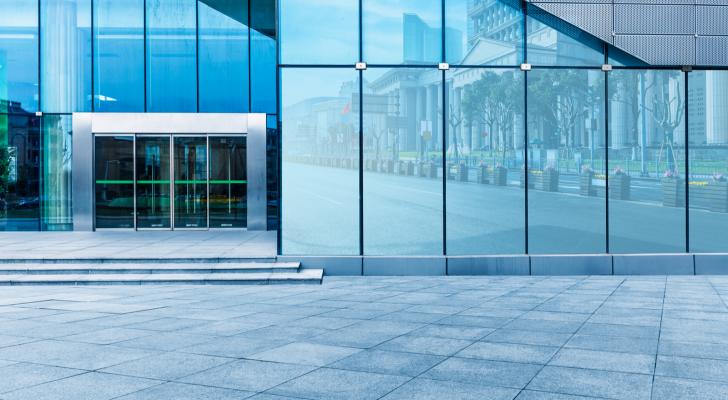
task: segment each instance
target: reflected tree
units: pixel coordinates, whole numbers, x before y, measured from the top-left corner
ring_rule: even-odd
[[[492,156],[494,123],[496,123],[496,109],[498,102],[493,90],[492,89],[501,81],[501,76],[492,71],[486,71],[481,74],[480,78],[467,87],[464,92],[460,105],[465,121],[465,127],[471,127],[477,122],[484,126],[488,126],[489,146],[489,156]]]

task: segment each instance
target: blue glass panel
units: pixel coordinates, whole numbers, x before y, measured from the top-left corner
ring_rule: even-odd
[[[523,56],[523,14],[520,10],[518,0],[499,0],[495,1],[477,0],[446,0],[445,7],[446,18],[445,43],[446,54],[445,61],[452,64],[475,65],[509,65],[514,66],[520,64]]]
[[[71,168],[72,150],[72,115],[44,115],[42,119],[42,182],[41,186],[42,194],[40,198],[41,215],[41,229],[49,231],[66,231],[73,230],[72,209],[72,172]]]
[[[252,101],[251,108],[251,112],[258,113],[276,113],[276,80],[275,82],[276,73],[275,40],[252,29],[251,30],[251,97]]]
[[[609,73],[609,83],[607,96],[609,109],[608,164],[606,171],[609,181],[609,253],[682,253],[686,252],[685,167],[685,74],[677,71],[643,69],[639,70],[616,70]]]
[[[91,111],[91,0],[41,0],[41,77],[42,111],[55,113],[80,112]]]
[[[359,9],[357,0],[343,0],[333,3],[326,0],[280,0],[280,47],[282,64],[353,64],[358,61],[359,55],[358,31],[359,23],[358,19]]]
[[[241,23],[215,10],[200,2],[198,6],[199,30],[199,102],[200,112],[249,112],[248,36],[248,27]]]
[[[417,64],[430,63],[437,63],[442,61],[442,3],[438,0],[405,0],[394,2],[387,0],[364,0],[362,5],[363,9],[363,61],[373,64],[399,64],[406,62]]]
[[[528,92],[527,97],[529,125],[528,132],[528,170],[523,165],[523,160],[518,165],[523,182],[528,173],[528,249],[530,254],[597,254],[606,252],[606,183],[607,175],[604,170],[604,124],[596,121],[604,120],[605,106],[604,73],[599,70],[570,69],[539,69],[528,73]]]
[[[710,252],[717,253],[728,253],[728,176],[728,91],[728,71],[702,71],[696,70],[688,74],[689,83],[688,88],[688,143],[690,182],[688,194],[689,200],[689,251],[696,253]]]
[[[5,112],[18,113],[38,111],[38,5],[37,1],[19,0],[0,0],[0,113]]]
[[[146,4],[147,8],[147,88],[147,112],[197,112],[196,32],[196,0],[148,0]]]
[[[94,0],[94,55],[94,112],[144,112],[144,0]]]
[[[354,124],[358,124],[358,114],[351,111],[351,84],[358,81],[358,72],[353,69],[311,68],[281,68],[282,140],[281,202],[282,210],[282,254],[343,255],[359,255],[359,171],[352,169],[349,163],[358,155],[358,146],[354,147],[358,134]]]
[[[522,157],[525,129],[523,121],[524,111],[524,72],[516,69],[452,68],[453,76],[447,83],[446,131],[447,135],[446,170],[449,178],[446,182],[447,250],[448,255],[505,254],[525,254],[525,222],[526,210],[525,191],[520,188],[519,176],[521,171],[519,161]],[[437,91],[430,89],[421,95],[429,99]]]
[[[8,149],[10,154],[10,170],[1,172],[5,185],[0,186],[0,231],[39,231],[39,196],[40,158],[41,154],[40,143],[40,125],[41,117],[24,115],[0,114],[0,157],[6,158]]]
[[[443,87],[442,72],[435,68],[424,69],[396,68],[369,68],[363,72],[364,102],[363,123],[364,137],[364,255],[443,255],[443,179],[441,135],[442,119],[438,117],[442,109],[437,97],[439,87]],[[340,96],[349,98],[358,92],[358,82],[344,82]],[[353,116],[357,116],[358,100],[352,110]],[[430,140],[426,141],[423,132],[430,130]]]

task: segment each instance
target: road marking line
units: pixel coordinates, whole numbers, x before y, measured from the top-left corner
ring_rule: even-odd
[[[322,199],[333,203],[339,205],[343,204],[323,196],[307,191],[299,188],[298,190],[308,194]]]
[[[406,188],[398,186],[384,184],[380,184],[378,185],[385,186],[393,187],[395,188],[407,190],[419,192],[436,195],[442,196],[442,193],[440,193],[425,191],[414,189]]]

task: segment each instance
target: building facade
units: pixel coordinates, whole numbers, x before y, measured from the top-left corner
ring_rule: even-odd
[[[563,3],[461,0],[392,2],[365,0],[327,7],[327,15],[318,18],[317,28],[309,31],[291,17],[316,3],[285,0],[280,1],[279,72],[281,134],[281,209],[279,249],[281,256],[352,273],[376,274],[427,273],[627,273],[628,255],[669,254],[652,272],[693,273],[707,264],[703,255],[726,252],[724,195],[728,170],[728,121],[722,99],[728,94],[722,82],[728,75],[724,47],[700,48],[707,32],[721,40],[727,32],[725,23],[707,21],[696,31],[689,12],[675,6],[622,5],[593,2]],[[312,118],[343,83],[360,81],[359,99],[341,99],[333,119],[318,119],[318,130],[349,128],[362,138],[342,146],[309,146],[311,130],[296,129],[302,119]],[[292,106],[311,102],[309,114],[294,114]],[[427,40],[429,31],[439,33],[440,48]],[[658,52],[634,43],[663,43]],[[707,9],[698,4],[687,6],[702,14]],[[439,59],[427,55],[439,51]],[[367,64],[354,70],[356,62]]]
[[[497,272],[534,273],[532,259],[543,256],[575,257],[597,269],[559,271],[618,274],[615,264],[618,255],[665,254],[681,270],[691,256],[694,271],[698,255],[728,253],[728,51],[723,40],[728,36],[722,4],[648,4],[648,0],[626,3],[489,0],[364,0],[332,2],[293,0],[0,0],[0,230],[189,229],[277,229],[280,257],[338,264],[341,273],[453,273],[474,263],[495,262]]]

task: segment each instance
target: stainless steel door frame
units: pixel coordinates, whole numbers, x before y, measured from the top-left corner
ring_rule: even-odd
[[[209,153],[209,136],[206,134],[173,134],[170,141],[172,146],[171,161],[173,165],[175,161],[174,148],[174,139],[178,137],[205,137],[206,145],[205,156],[207,160],[206,172],[207,190],[207,226],[203,228],[176,228],[174,224],[175,218],[175,214],[172,214],[172,230],[197,231],[204,231],[209,230]],[[174,189],[174,176],[172,174],[170,182]]]
[[[248,217],[247,230],[254,231],[267,230],[266,139],[266,123],[267,119],[265,114],[218,113],[73,113],[73,155],[72,161],[73,175],[73,199],[74,231],[93,231],[95,227],[94,152],[94,135],[134,135],[138,133],[146,135],[169,135],[184,134],[196,136],[247,135]],[[174,140],[170,140],[170,153],[172,158]],[[176,212],[172,198],[171,211],[173,217]],[[170,194],[174,193],[172,179],[170,179]],[[174,173],[174,166],[170,164],[170,174]]]
[[[168,138],[170,143],[169,152],[170,181],[169,182],[170,204],[170,228],[136,228],[137,231],[162,231],[173,230],[174,212],[173,185],[173,139],[171,134],[149,134],[145,133],[139,134],[139,133],[135,135],[135,143],[137,138],[156,138],[163,137]],[[138,217],[138,211],[136,203],[136,187],[135,189],[135,217]],[[136,168],[136,152],[135,155],[135,177],[134,181],[136,186],[137,181]],[[135,150],[136,148],[136,142],[135,144]]]
[[[91,134],[91,166],[90,170],[92,183],[91,188],[91,192],[93,196],[93,200],[91,208],[91,222],[94,230],[103,231],[116,231],[127,232],[136,230],[136,215],[134,215],[134,226],[131,228],[96,228],[96,210],[95,187],[96,183],[95,168],[96,155],[95,151],[96,145],[96,137],[117,137],[121,136],[128,137],[132,137],[132,141],[134,160],[135,161],[135,150],[136,142],[134,133],[118,133],[116,134]],[[133,212],[136,213],[136,195],[135,178],[134,180],[134,203]]]

